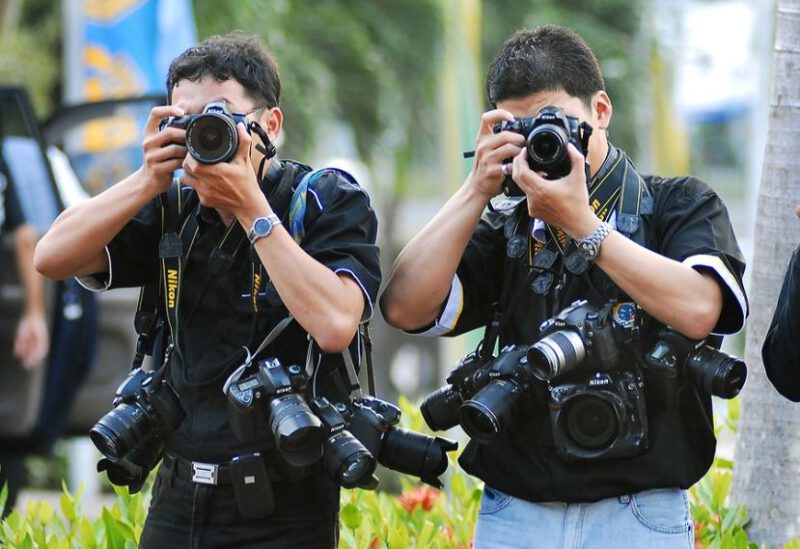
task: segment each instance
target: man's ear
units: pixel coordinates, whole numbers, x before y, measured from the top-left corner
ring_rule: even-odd
[[[282,128],[283,116],[281,109],[278,106],[271,109],[265,110],[260,121],[267,132],[272,142],[276,141]]]
[[[613,112],[612,104],[609,96],[604,90],[600,90],[593,95],[592,100],[592,108],[593,114],[598,124],[596,129],[607,130],[610,125]]]

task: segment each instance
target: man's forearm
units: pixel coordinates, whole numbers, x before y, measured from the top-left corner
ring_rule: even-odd
[[[59,279],[90,274],[107,270],[107,259],[104,248],[134,215],[151,200],[155,197],[155,193],[142,184],[140,172],[136,172],[109,189],[90,199],[75,205],[64,211],[57,219],[36,247],[35,260],[36,269],[49,278]]]
[[[716,325],[722,309],[722,290],[712,274],[703,274],[688,266],[644,248],[613,230],[603,243],[596,261],[598,266],[624,291],[637,303],[656,319],[689,337],[699,339],[706,337]]]
[[[36,230],[29,224],[24,224],[16,229],[13,234],[14,245],[16,253],[16,260],[20,281],[23,287],[25,302],[23,314],[35,314],[44,315],[44,300],[43,279],[34,268],[33,260],[37,239]]]
[[[449,291],[453,277],[472,234],[488,201],[487,197],[481,194],[467,181],[448,201],[430,222],[405,247],[396,260],[381,300],[381,308],[384,316],[390,324],[403,329],[415,329],[433,321]]]

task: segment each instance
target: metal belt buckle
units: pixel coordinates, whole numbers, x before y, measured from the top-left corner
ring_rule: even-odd
[[[202,463],[193,461],[192,464],[193,472],[192,481],[196,483],[213,485],[217,485],[218,471],[219,465],[214,464]]]

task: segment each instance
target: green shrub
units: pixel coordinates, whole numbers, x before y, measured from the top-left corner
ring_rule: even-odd
[[[342,490],[340,524],[340,549],[404,549],[408,547],[450,549],[464,549],[470,547],[480,499],[482,484],[462,471],[451,454],[451,466],[444,479],[445,489],[441,491],[412,481],[407,476],[401,479],[402,492],[398,495],[382,491]],[[0,524],[0,545],[13,549],[45,548],[124,549],[136,547],[144,522],[151,487],[149,483],[140,494],[129,495],[127,489],[115,488],[118,500],[109,508],[103,508],[100,516],[92,521],[82,514],[80,503],[82,488],[74,496],[62,485],[59,510],[54,510],[47,501],[29,503],[25,509],[15,511]],[[727,503],[732,477],[732,461],[718,458],[703,479],[690,489],[691,509],[696,531],[696,547],[719,549],[758,549],[748,538],[745,530],[748,520],[744,506],[729,507]],[[400,406],[403,411],[403,427],[419,431],[427,431],[417,407],[401,397]],[[725,428],[735,431],[739,407],[733,400],[728,406],[728,415],[721,420],[718,430]],[[795,538],[783,549],[800,549],[800,543]],[[6,501],[5,488],[0,494],[0,509]]]

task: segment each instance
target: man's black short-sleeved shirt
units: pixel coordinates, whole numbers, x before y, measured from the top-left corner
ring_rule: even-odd
[[[710,397],[683,383],[677,410],[649,410],[649,449],[635,457],[566,463],[555,452],[545,383],[538,385],[529,408],[495,441],[488,444],[469,443],[459,461],[465,470],[505,493],[531,501],[588,502],[660,487],[688,487],[703,475],[713,460],[715,445]],[[512,292],[524,284],[526,288],[513,295],[516,302],[500,333],[500,347],[512,344],[530,344],[538,340],[541,322],[580,298],[599,308],[612,298],[629,301],[600,269],[593,265],[588,272],[589,284],[578,278],[569,278],[559,306],[552,303],[552,293],[546,299],[530,291],[528,254],[517,260],[506,258],[508,224],[515,220],[495,212],[486,212],[475,231],[462,258],[448,296],[436,321],[422,334],[435,335],[457,335],[486,325],[493,303],[499,300],[507,274]],[[723,290],[724,306],[714,334],[731,334],[741,329],[748,310],[742,280],[745,265],[723,203],[707,185],[692,177],[667,179],[648,175],[643,178],[653,194],[653,211],[642,215],[646,248],[701,271],[713,273]],[[660,325],[652,319],[642,328],[641,349],[646,352],[655,343]],[[523,223],[534,223],[523,214]],[[614,227],[613,213],[609,222]]]
[[[245,345],[253,352],[275,325],[289,315],[272,282],[262,284],[258,297],[258,313],[254,312],[251,295],[253,254],[245,236],[230,269],[220,276],[210,274],[208,263],[211,253],[221,240],[226,228],[214,210],[199,205],[196,210],[197,232],[183,267],[178,311],[180,352],[171,354],[168,379],[180,398],[186,417],[169,437],[167,450],[189,459],[221,463],[245,451],[273,446],[272,435],[265,432],[255,444],[241,444],[230,429],[227,400],[223,393],[223,383],[245,357]],[[379,251],[376,245],[377,221],[366,191],[332,170],[314,179],[308,190],[304,221],[305,233],[300,245],[306,253],[336,273],[352,277],[363,290],[366,316],[371,315],[380,283]],[[107,281],[96,276],[80,279],[86,286],[103,282],[103,288],[134,287],[150,282],[161,273],[158,252],[162,227],[160,206],[154,201],[135,216],[107,246],[110,268]],[[278,357],[284,365],[295,364],[305,366],[308,343],[307,333],[293,321],[286,329],[258,358]],[[341,355],[322,354],[322,372],[339,372],[343,362]],[[342,397],[339,387],[326,375],[320,377],[318,389]],[[295,187],[309,168],[301,166],[295,178]],[[355,358],[358,341],[355,337],[351,349]]]

